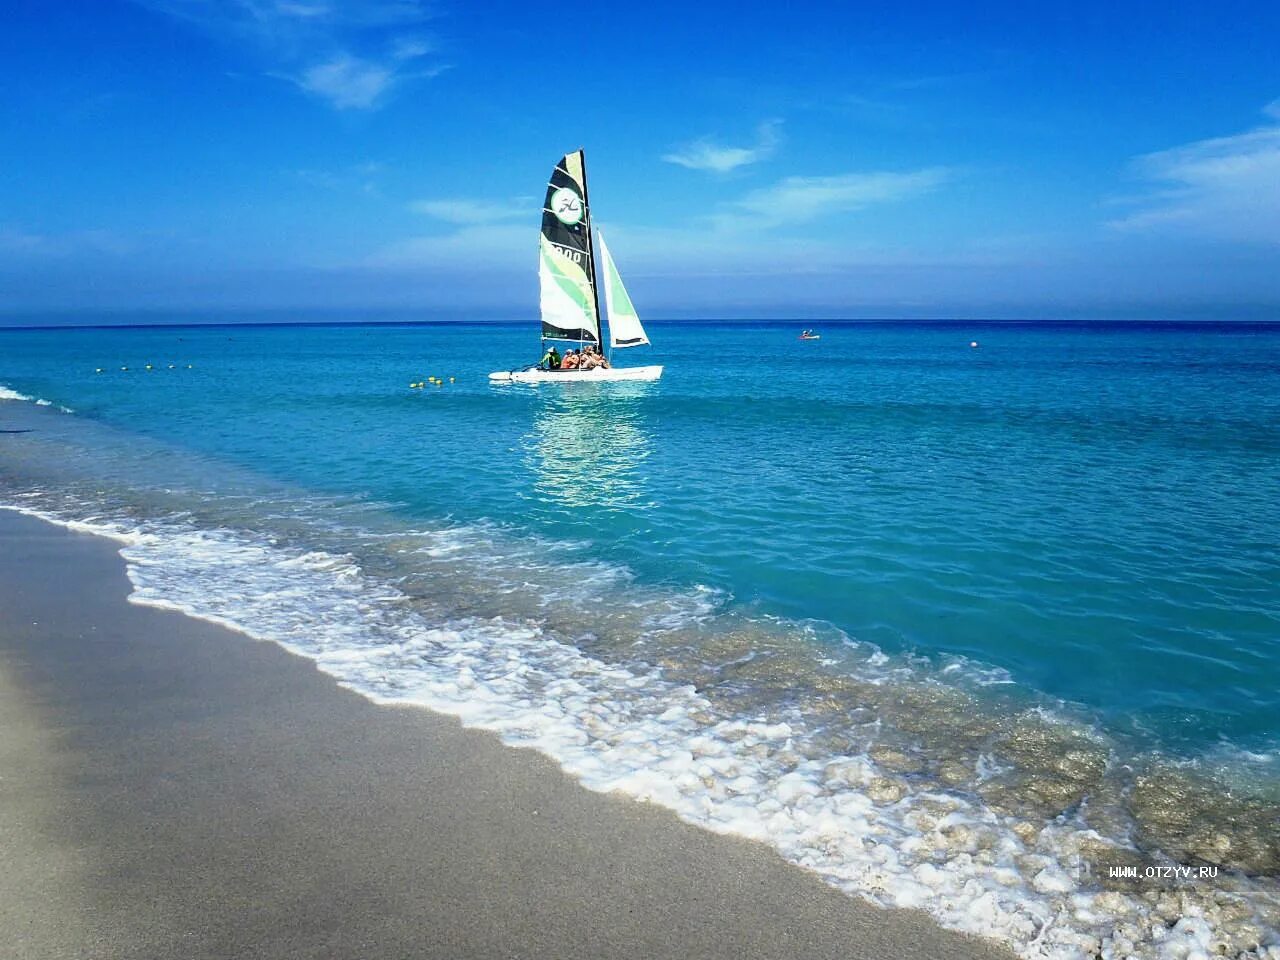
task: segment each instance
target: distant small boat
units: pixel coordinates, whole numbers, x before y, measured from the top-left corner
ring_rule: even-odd
[[[539,264],[542,350],[546,352],[548,342],[576,343],[580,355],[584,347],[602,347],[602,322],[596,278],[596,250],[592,235],[586,183],[585,154],[580,150],[563,157],[550,176],[543,208]],[[596,230],[608,317],[610,356],[615,349],[646,345],[650,343],[601,234]],[[549,369],[539,364],[509,371],[495,371],[488,376],[492,382],[549,383],[658,380],[664,368],[660,365],[617,368],[611,366],[586,369]]]
[[[811,330],[804,330],[799,336],[799,340],[820,340],[822,336]]]

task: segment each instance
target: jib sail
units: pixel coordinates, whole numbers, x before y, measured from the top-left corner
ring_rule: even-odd
[[[597,231],[603,276],[602,281],[605,290],[611,348],[622,348],[642,345],[650,343],[606,245],[603,234]]]

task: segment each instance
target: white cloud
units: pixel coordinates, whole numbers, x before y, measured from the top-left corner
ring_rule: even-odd
[[[394,81],[395,75],[390,68],[346,54],[340,54],[329,62],[317,64],[304,70],[300,76],[293,78],[300,88],[328,100],[338,109],[370,109]]]
[[[946,168],[936,167],[907,172],[859,172],[820,177],[788,177],[771,186],[752,191],[711,218],[720,229],[755,228],[803,223],[838,214],[852,212],[874,204],[903,200],[932,191],[952,176]]]
[[[395,86],[407,81],[435,76],[445,67],[425,62],[435,48],[420,28],[432,15],[423,0],[180,0],[134,0],[142,6],[177,19],[221,41],[245,49],[265,63],[267,75],[284,79],[340,110],[367,110],[377,108]]]
[[[1280,123],[1269,122],[1241,134],[1198,141],[1139,157],[1134,162],[1134,171],[1154,185],[1148,193],[1133,200],[1138,209],[1111,222],[1114,228],[1134,232],[1174,231],[1220,240],[1280,243]],[[1263,111],[1273,121],[1280,121],[1280,100],[1267,105]]]
[[[765,121],[758,127],[756,141],[752,146],[740,147],[721,145],[708,138],[703,138],[684,145],[661,157],[664,161],[692,169],[723,173],[767,159],[776,149],[780,139],[778,132],[780,121]]]
[[[394,39],[390,53],[390,57],[397,62],[403,62],[420,58],[434,52],[436,46],[430,40],[420,36],[404,36]]]
[[[465,199],[436,199],[416,201],[410,205],[412,210],[445,222],[459,225],[490,224],[521,218],[537,218],[530,211],[536,211],[536,201],[519,199],[505,202]]]

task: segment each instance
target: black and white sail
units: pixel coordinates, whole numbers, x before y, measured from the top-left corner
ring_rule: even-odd
[[[542,338],[547,339],[574,340],[598,345],[600,341],[600,314],[596,289],[584,157],[582,150],[566,155],[556,166],[549,181],[543,209],[539,269],[541,294]]]

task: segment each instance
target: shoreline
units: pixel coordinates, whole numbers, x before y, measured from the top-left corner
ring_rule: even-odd
[[[842,894],[761,844],[689,826],[663,807],[583,789],[548,759],[421,707],[375,705],[283,648],[177,612],[133,604],[118,544],[0,509],[0,611],[0,681],[22,693],[16,702],[6,694],[4,736],[0,743],[0,818],[32,828],[2,832],[5,859],[22,865],[0,892],[0,918],[22,915],[19,958],[65,955],[115,957],[445,956],[452,957],[950,957],[994,960],[1013,956],[996,944],[944,930],[922,912],[879,908]]]

